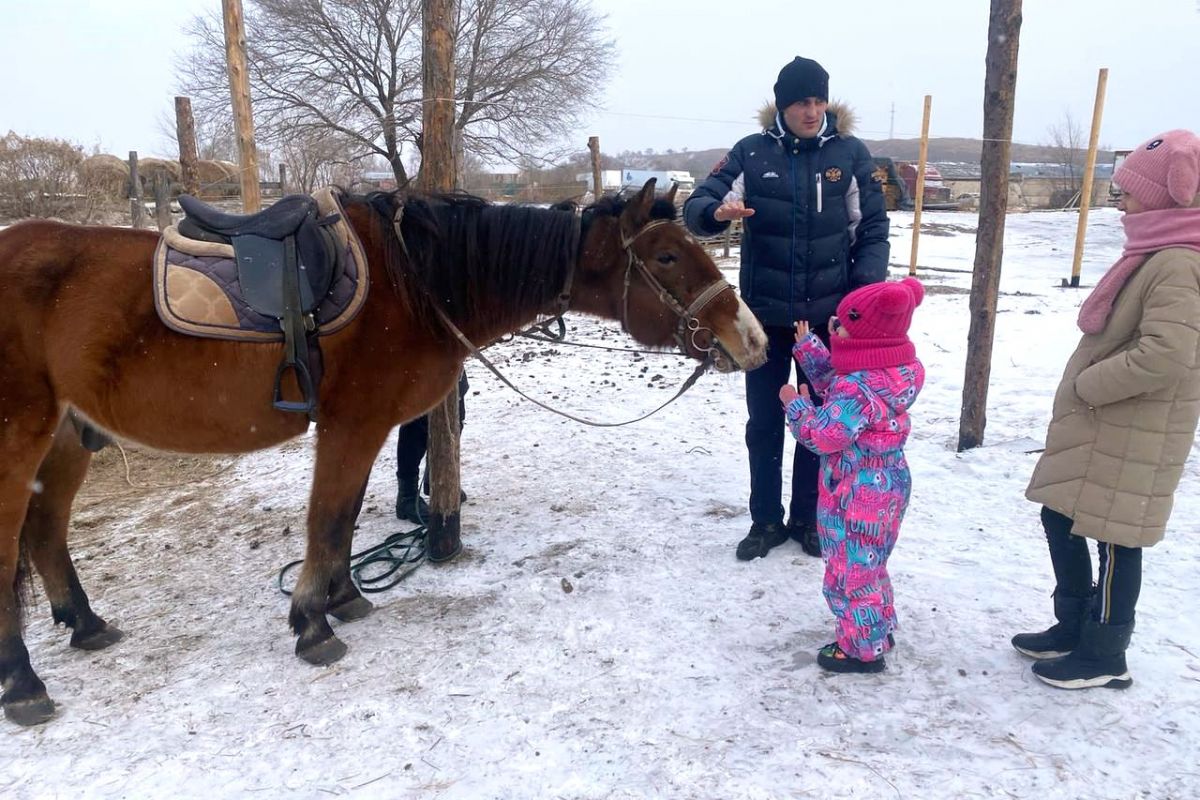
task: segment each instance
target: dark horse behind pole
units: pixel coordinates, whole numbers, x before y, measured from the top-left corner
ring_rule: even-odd
[[[578,218],[569,211],[489,205],[473,198],[384,194],[340,197],[346,218],[362,242],[371,288],[360,313],[347,326],[322,339],[324,375],[319,391],[315,468],[308,511],[305,564],[293,596],[290,618],[300,658],[319,665],[335,661],[346,652],[326,618],[359,619],[372,609],[351,580],[349,562],[353,529],[373,462],[392,428],[431,409],[454,385],[468,351],[440,320],[442,313],[476,345],[483,346],[535,319],[569,291],[570,309],[621,321],[635,340],[655,348],[678,343],[695,359],[713,353],[718,370],[751,369],[764,361],[765,337],[756,319],[723,280],[710,257],[675,224],[661,224],[675,208],[655,199],[652,181],[630,200],[605,198]],[[70,505],[85,476],[90,457],[65,416],[71,408],[107,432],[157,448],[191,453],[239,453],[270,447],[305,432],[308,419],[272,408],[271,397],[282,345],[195,338],[169,330],[159,319],[152,294],[151,263],[159,236],[145,231],[30,220],[0,232],[0,619],[0,702],[9,720],[33,725],[51,718],[55,707],[30,662],[22,634],[22,599],[27,557],[41,576],[55,621],[72,628],[71,646],[101,650],[122,635],[92,611],[67,550]]]

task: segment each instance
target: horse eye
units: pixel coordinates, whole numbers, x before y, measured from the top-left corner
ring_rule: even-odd
[[[668,265],[678,260],[678,256],[671,254],[665,253],[658,256],[656,260],[661,264]]]

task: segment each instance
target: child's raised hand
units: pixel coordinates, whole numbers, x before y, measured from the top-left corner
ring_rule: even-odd
[[[795,322],[795,341],[799,343],[809,334],[810,330],[809,322],[802,320]]]
[[[798,391],[795,387],[790,384],[786,384],[779,390],[779,397],[784,407],[788,407],[797,397],[802,397],[807,400],[810,398],[809,391],[807,385],[801,384]]]

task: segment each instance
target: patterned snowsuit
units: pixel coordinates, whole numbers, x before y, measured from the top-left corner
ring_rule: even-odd
[[[830,353],[814,334],[793,346],[793,355],[824,401],[820,407],[800,396],[786,408],[787,425],[799,443],[822,456],[817,523],[825,570],[823,593],[837,620],[837,642],[847,655],[865,661],[875,660],[889,649],[886,636],[897,627],[892,588],[886,564],[897,538],[910,493],[911,479],[903,448],[910,430],[909,408],[924,384],[924,368],[918,360],[900,366],[836,374],[830,363]]]

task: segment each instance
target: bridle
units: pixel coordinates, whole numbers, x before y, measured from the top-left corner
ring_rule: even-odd
[[[631,236],[622,235],[621,245],[627,256],[627,265],[625,270],[621,321],[624,330],[629,333],[628,318],[629,293],[633,272],[635,268],[655,292],[662,303],[678,317],[678,324],[673,337],[683,354],[691,356],[686,346],[689,342],[694,349],[711,359],[717,350],[732,362],[737,363],[720,343],[714,331],[700,324],[698,314],[726,289],[732,291],[732,286],[722,278],[715,279],[686,308],[671,291],[656,278],[641,258],[636,253],[632,245],[638,238],[656,228],[673,223],[669,220],[657,219],[649,222]],[[702,345],[697,339],[697,334],[702,331],[708,332],[709,346]]]
[[[526,394],[508,380],[495,366],[459,329],[435,302],[432,306],[440,320],[463,346],[504,384],[535,405],[572,420],[596,427],[617,427],[641,421],[657,413],[690,389],[711,364],[714,350],[718,351],[733,363],[738,363],[720,343],[712,330],[700,325],[697,315],[718,295],[732,286],[721,277],[713,282],[686,308],[650,271],[631,246],[641,235],[671,221],[658,219],[650,221],[631,237],[622,236],[622,246],[628,258],[624,282],[622,321],[623,329],[628,333],[628,293],[634,266],[657,293],[661,301],[679,317],[675,338],[682,353],[691,358],[686,348],[687,337],[691,335],[693,347],[706,355],[673,396],[651,411],[634,419],[614,423],[593,421],[559,410]],[[569,308],[577,257],[569,263],[563,287],[556,299],[555,317],[560,331],[558,337],[566,333],[562,316]],[[393,214],[393,228],[406,259],[411,260],[401,229],[404,208],[402,203]],[[694,337],[700,330],[709,331],[713,344],[707,347],[698,345]],[[577,245],[581,236],[581,221],[577,218],[573,237]],[[546,323],[534,326],[553,337]]]

